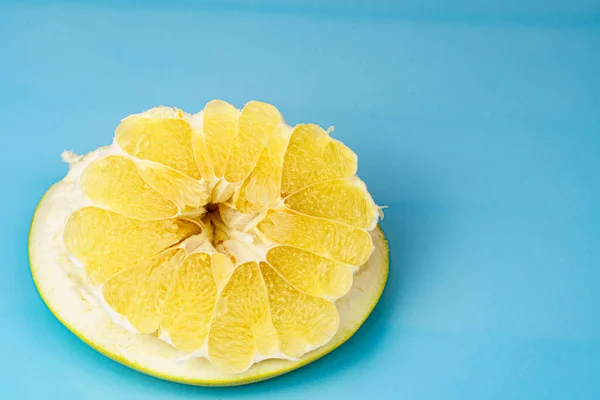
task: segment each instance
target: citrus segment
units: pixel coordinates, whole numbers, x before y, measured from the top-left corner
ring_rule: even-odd
[[[102,205],[125,216],[144,220],[165,218],[174,216],[178,210],[174,203],[170,201],[155,190],[142,179],[133,161],[121,156],[110,156],[93,161],[83,172],[80,179],[81,188],[88,198],[97,205]]]
[[[333,336],[338,329],[340,320],[338,312],[334,304],[326,300],[301,293],[282,279],[267,263],[261,263],[261,270],[267,289],[271,315],[274,326],[277,332],[280,344],[280,350],[289,357],[296,358],[315,348],[327,343]]]
[[[161,164],[143,161],[139,161],[137,167],[139,172],[143,180],[172,202],[177,205],[179,210],[183,210],[187,207],[196,209],[204,205],[208,202],[209,196],[207,188],[205,184],[175,170]]]
[[[188,256],[176,271],[165,306],[164,316],[160,327],[168,333],[171,341],[175,347],[181,350],[191,352],[201,347],[207,336],[217,295],[217,287],[213,277],[210,255],[203,253],[195,253]]]
[[[269,104],[256,101],[252,101],[245,105],[240,114],[235,137],[230,150],[228,161],[224,177],[228,182],[235,183],[239,182],[248,176],[256,164],[257,160],[266,144],[269,137],[274,134],[275,130],[282,121],[281,115],[275,107]]]
[[[301,124],[294,128],[284,160],[282,179],[282,195],[285,197],[313,183],[329,179],[343,178],[355,175],[357,170],[357,159],[355,154],[341,142],[330,138],[329,134],[320,127],[313,124]]]
[[[133,115],[124,119],[115,131],[115,140],[124,151],[133,156],[142,159],[159,162],[183,173],[194,179],[201,179],[201,174],[196,166],[191,141],[192,129],[186,115],[182,111],[165,107],[159,107],[137,115]]]
[[[236,130],[240,111],[229,103],[219,100],[213,100],[206,105],[203,111],[203,130],[208,157],[204,156],[210,160],[214,174],[218,178],[223,177],[226,168],[231,146]],[[200,159],[203,154],[199,154],[200,146],[198,146],[196,153]]]
[[[113,310],[127,318],[130,323],[141,333],[148,334],[154,333],[157,329],[162,317],[164,305],[175,269],[185,257],[185,252],[181,249],[169,249],[159,254],[147,261],[128,269],[124,270],[110,278],[103,284],[102,291],[105,301]]]
[[[67,222],[64,233],[64,242],[69,253],[83,263],[87,276],[93,284],[101,284],[117,273],[127,268],[146,261],[163,250],[194,234],[199,234],[200,228],[192,222],[177,219],[153,221],[143,221],[131,219],[113,212],[93,207],[86,207],[74,212]]]
[[[377,222],[378,214],[378,209],[366,189],[365,183],[354,177],[347,179],[338,179],[318,182],[295,193],[285,199],[285,204],[292,209],[308,215],[340,221],[363,229],[372,229]]]
[[[352,285],[353,275],[353,268],[347,265],[339,263],[293,247],[285,246],[279,246],[269,250],[266,257],[269,264],[290,284],[300,291],[308,295],[326,298],[336,299],[345,295],[350,289]]]
[[[256,353],[265,357],[276,353],[278,346],[277,334],[274,329],[269,310],[266,290],[257,262],[249,262],[241,265],[235,270],[231,278],[221,294],[217,304],[208,342],[208,353],[211,361],[227,372],[242,372],[252,365]]]
[[[255,167],[242,185],[236,203],[236,208],[245,213],[254,213],[262,211],[280,201],[281,174],[284,154],[287,147],[290,134],[290,129],[285,125],[280,125],[272,136],[267,139],[267,144],[260,156]]]
[[[214,173],[207,147],[206,146],[205,136],[200,122],[200,126],[196,125],[199,118],[201,120],[202,115],[198,116],[195,116],[192,122],[192,134],[191,138],[192,144],[192,148],[196,165],[205,183],[214,180]]]
[[[232,262],[229,257],[223,254],[219,253],[215,253],[211,255],[212,259],[212,269],[214,277],[217,287],[218,291],[221,292],[229,280],[233,272],[233,266]]]
[[[277,243],[296,247],[323,257],[328,258],[352,265],[359,266],[366,262],[373,249],[372,241],[368,232],[348,225],[320,218],[311,217],[288,210],[284,211],[269,211],[264,219],[256,227],[269,238]]]

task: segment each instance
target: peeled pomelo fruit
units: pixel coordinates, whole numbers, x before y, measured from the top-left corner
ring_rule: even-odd
[[[388,269],[387,244],[377,225],[380,212],[357,173],[357,155],[315,124],[288,126],[275,106],[252,100],[240,110],[225,102],[214,100],[196,115],[163,106],[124,119],[116,130],[113,144],[80,157],[67,153],[63,156],[70,164],[69,174],[47,192],[34,216],[30,236],[30,257],[33,276],[40,294],[53,313],[78,336],[104,354],[141,371],[175,381],[204,385],[234,385],[265,379],[298,368],[339,346],[359,328],[376,304],[385,284]]]

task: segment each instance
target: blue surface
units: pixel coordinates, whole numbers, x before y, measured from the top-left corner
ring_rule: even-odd
[[[115,2],[0,3],[0,110],[2,207],[0,301],[0,397],[4,399],[307,399],[600,399],[600,4],[596,1],[458,1],[446,6],[434,0],[401,2],[312,1],[236,1],[220,2],[134,2],[126,7]],[[239,106],[253,98],[275,103],[290,123],[309,122],[336,126],[335,134],[360,154],[359,172],[379,204],[389,206],[383,226],[391,243],[391,274],[383,298],[363,328],[347,344],[323,359],[287,376],[245,387],[218,389],[187,387],[142,375],[105,358],[78,340],[52,316],[36,293],[28,270],[27,235],[34,208],[46,189],[68,171],[59,158],[63,148],[83,153],[109,142],[119,118],[162,103],[196,112],[211,98],[223,98]]]

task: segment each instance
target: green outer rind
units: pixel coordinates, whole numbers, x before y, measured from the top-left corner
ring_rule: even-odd
[[[359,322],[345,331],[343,336],[338,338],[294,361],[287,361],[288,365],[277,370],[238,378],[234,375],[227,379],[218,380],[184,379],[176,375],[170,375],[161,373],[134,363],[123,357],[105,350],[104,348],[89,340],[74,327],[66,323],[58,311],[53,308],[42,290],[36,278],[35,269],[31,258],[32,234],[32,229],[41,206],[49,193],[56,184],[46,192],[36,207],[30,228],[28,240],[30,268],[35,286],[46,306],[55,317],[76,336],[85,343],[100,353],[109,358],[142,373],[169,381],[192,385],[213,387],[226,386],[238,386],[258,382],[279,376],[297,369],[319,359],[337,348],[347,341],[361,327],[377,304],[382,294],[386,284],[389,272],[389,245],[379,225],[375,228],[381,233],[384,257],[384,265],[380,266],[386,269],[379,283],[378,287],[374,287],[378,292],[373,301],[366,310]]]

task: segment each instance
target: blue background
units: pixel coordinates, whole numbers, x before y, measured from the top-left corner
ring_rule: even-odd
[[[329,1],[240,1],[198,2],[134,1],[122,6],[118,1],[0,3],[0,175],[2,181],[0,247],[0,397],[4,399],[305,399],[600,399],[600,4],[597,0],[499,1]],[[64,148],[83,153],[110,142],[113,130],[122,117],[163,103],[196,112],[211,98],[222,98],[240,106],[249,99],[265,100],[278,106],[290,123],[309,122],[336,126],[335,135],[359,153],[359,172],[379,204],[388,206],[383,226],[391,243],[391,273],[386,291],[370,319],[348,343],[324,359],[286,376],[246,387],[218,389],[190,387],[147,377],[105,358],[78,340],[52,316],[36,293],[27,264],[27,234],[35,206],[47,188],[68,171],[59,156]]]

